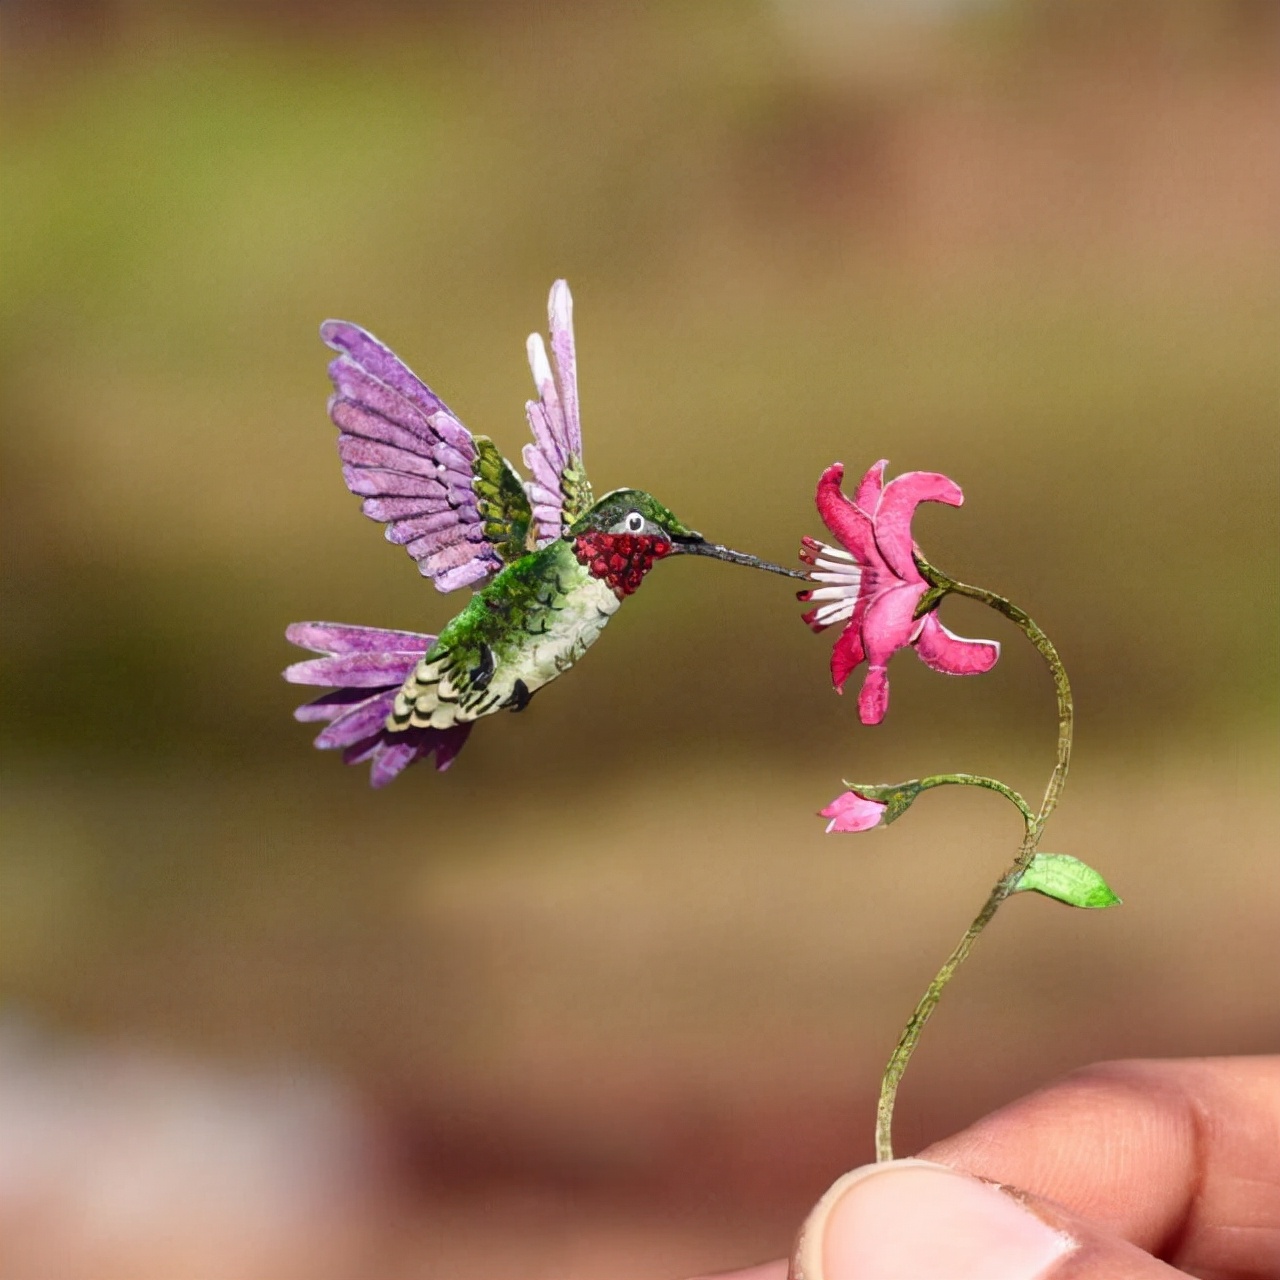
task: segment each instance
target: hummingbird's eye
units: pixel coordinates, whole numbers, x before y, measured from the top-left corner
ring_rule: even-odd
[[[643,530],[645,523],[645,518],[639,511],[632,511],[627,516],[625,522],[625,528],[628,533],[638,534]]]

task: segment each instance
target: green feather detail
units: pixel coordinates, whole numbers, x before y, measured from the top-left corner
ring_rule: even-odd
[[[387,726],[394,731],[412,727],[444,728],[507,708],[520,709],[533,693],[573,665],[593,643],[619,605],[619,599],[580,564],[567,540],[557,539],[501,570],[447,625],[398,692]]]
[[[475,435],[474,440],[477,455],[473,467],[472,489],[475,494],[484,536],[505,563],[510,564],[527,554],[532,515],[529,501],[518,475],[487,436]]]
[[[582,465],[581,459],[576,455],[570,455],[561,473],[560,482],[561,491],[564,501],[563,509],[565,526],[570,525],[592,507],[594,501],[592,489]]]

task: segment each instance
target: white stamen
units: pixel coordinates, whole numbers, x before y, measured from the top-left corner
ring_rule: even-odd
[[[834,586],[814,589],[809,594],[809,600],[837,599],[846,600],[851,596],[848,588],[843,586]]]
[[[817,613],[824,616],[840,613],[851,614],[857,606],[857,600],[849,598],[841,600],[825,602],[817,608]]]
[[[825,556],[831,556],[845,561],[854,562],[855,558],[852,554],[841,548],[835,547],[822,543],[818,543],[821,554]]]
[[[813,618],[814,622],[824,626],[828,626],[852,616],[857,602],[850,600],[827,604],[816,610]]]
[[[822,572],[813,571],[808,576],[811,580],[825,582],[845,584],[856,591],[860,585],[861,573],[850,573],[848,571]]]
[[[856,577],[861,575],[861,567],[855,564],[844,563],[817,557],[814,562],[816,566]]]

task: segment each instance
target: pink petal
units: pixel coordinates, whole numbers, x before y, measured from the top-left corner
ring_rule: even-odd
[[[870,666],[858,698],[859,716],[862,723],[869,726],[879,724],[884,718],[887,712],[889,688],[885,666]]]
[[[881,592],[871,600],[862,620],[862,642],[869,662],[874,666],[884,667],[894,653],[912,642],[920,628],[920,624],[913,616],[915,608],[927,587],[922,583],[895,586]]]
[[[837,692],[843,692],[843,687],[852,671],[866,659],[861,632],[863,619],[867,608],[867,601],[860,601],[833,648],[831,662],[831,673],[833,685]]]
[[[824,471],[818,483],[815,500],[819,514],[829,529],[860,563],[878,566],[884,562],[877,547],[871,521],[867,514],[856,507],[842,492],[840,486],[843,475],[843,464],[834,463]]]
[[[894,653],[911,643],[921,625],[913,618],[914,609],[927,587],[922,582],[917,585],[901,585],[884,591],[871,601],[862,620],[861,637],[870,668],[859,695],[859,714],[863,723],[869,725],[881,723],[887,710],[888,698],[887,664]]]
[[[875,517],[875,537],[881,557],[898,577],[908,582],[922,582],[912,556],[914,546],[910,528],[915,509],[922,501],[935,501],[958,507],[963,503],[962,489],[947,477],[938,473],[909,472],[895,478],[884,488]]]
[[[870,516],[875,515],[884,487],[884,473],[888,460],[882,459],[876,463],[867,471],[859,485],[854,498],[855,504]]]
[[[951,675],[967,675],[984,673],[994,666],[999,657],[1000,645],[995,641],[968,639],[954,635],[939,622],[934,612],[927,615],[915,645],[916,651],[921,660],[934,670]]]
[[[820,816],[831,819],[826,829],[827,833],[838,832],[854,833],[868,830],[880,824],[887,805],[881,802],[866,799],[849,789],[820,812]]]

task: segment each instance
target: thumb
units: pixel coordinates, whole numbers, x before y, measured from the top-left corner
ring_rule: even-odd
[[[1124,1240],[1101,1232],[1051,1202],[929,1162],[902,1160],[859,1168],[838,1180],[818,1203],[802,1228],[789,1274],[792,1280],[1103,1280],[1173,1280],[1185,1276]]]

